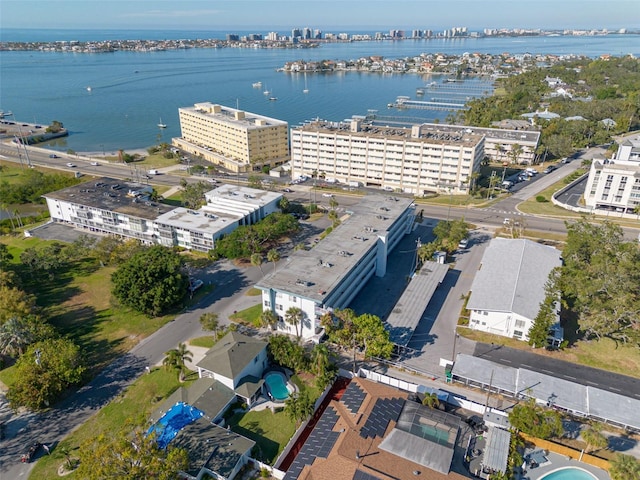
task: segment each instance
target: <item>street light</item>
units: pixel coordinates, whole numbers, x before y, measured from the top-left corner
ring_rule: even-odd
[[[456,346],[457,340],[459,337],[459,333],[458,335],[457,330],[454,329],[454,336],[453,347],[452,358],[452,362],[455,362],[456,354]]]
[[[103,155],[103,159],[106,160],[106,156],[104,144],[99,145],[102,147]]]
[[[15,136],[14,138],[17,144],[18,153],[20,154],[19,145],[22,145],[23,147],[28,166],[31,168],[32,166],[24,140],[21,129],[21,124],[17,121],[13,112],[9,112],[4,114],[6,116],[11,116],[18,128],[19,137]],[[21,160],[21,156],[19,154],[20,158]]]

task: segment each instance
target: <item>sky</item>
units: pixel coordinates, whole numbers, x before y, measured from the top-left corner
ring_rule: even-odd
[[[575,28],[640,29],[640,2],[636,0],[382,0],[47,0],[0,0],[0,28],[71,29],[209,30],[256,29],[258,33],[280,30],[285,33],[294,27],[309,27],[330,31],[338,28],[354,30],[425,29],[439,30],[456,26],[465,26],[472,30],[484,28],[539,28],[546,29]]]

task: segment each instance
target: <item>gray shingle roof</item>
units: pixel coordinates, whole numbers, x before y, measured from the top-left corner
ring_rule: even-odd
[[[471,295],[467,306],[468,310],[477,310],[515,313],[534,320],[545,295],[544,288],[552,269],[561,266],[561,252],[554,248],[523,239],[514,239],[494,238],[484,253],[480,270],[477,272],[471,288]]]
[[[182,402],[195,407],[202,411],[207,419],[212,420],[216,418],[231,400],[235,398],[235,392],[214,379],[205,377],[206,378],[199,378],[188,387],[181,387],[168,397],[154,412],[151,416],[151,423],[155,424],[168,410],[178,402]]]
[[[196,366],[234,380],[257,355],[268,346],[266,342],[232,331],[219,340],[210,350],[208,350],[205,356]]]

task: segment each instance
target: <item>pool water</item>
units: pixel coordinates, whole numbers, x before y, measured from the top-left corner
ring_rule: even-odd
[[[148,429],[147,434],[155,433],[156,437],[156,441],[160,449],[165,449],[171,440],[186,426],[194,422],[205,414],[198,409],[183,402],[178,402],[173,406],[158,420],[159,421]]]
[[[270,372],[265,375],[264,379],[267,385],[269,391],[274,400],[280,401],[284,401],[288,398],[290,394],[285,382],[285,378],[281,373],[277,372]]]
[[[572,467],[568,467],[562,469],[556,470],[547,474],[540,478],[540,480],[596,480],[594,476],[582,469]]]

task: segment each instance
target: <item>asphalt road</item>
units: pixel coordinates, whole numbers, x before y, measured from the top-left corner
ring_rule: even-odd
[[[506,366],[525,369],[567,380],[571,382],[612,392],[617,394],[640,399],[640,379],[613,373],[528,352],[499,345],[477,343],[474,350],[473,355]]]
[[[66,401],[56,406],[46,414],[27,414],[11,416],[4,429],[6,436],[0,448],[0,480],[10,480],[27,477],[31,465],[19,463],[19,458],[25,447],[36,440],[53,446],[74,428],[85,421],[143,372],[146,366],[153,365],[161,361],[166,351],[191,338],[202,334],[198,319],[206,311],[218,311],[222,320],[235,309],[240,310],[249,304],[260,300],[248,298],[244,292],[259,280],[261,273],[257,268],[238,269],[225,262],[218,262],[200,277],[203,281],[215,283],[215,289],[200,300],[196,305],[144,340],[131,351],[108,367],[90,383]],[[468,292],[488,241],[492,236],[491,227],[501,227],[507,211],[510,215],[521,215],[517,211],[517,203],[528,196],[533,195],[555,181],[570,164],[543,178],[526,186],[510,197],[499,202],[489,209],[460,209],[447,206],[417,206],[424,210],[425,228],[429,229],[440,219],[463,217],[479,227],[472,234],[469,249],[456,255],[455,264],[429,305],[409,345],[412,350],[403,361],[415,370],[431,373],[443,370],[438,364],[440,358],[451,359],[456,352],[474,354],[476,348],[473,343],[454,336],[454,327],[462,305],[461,295]],[[32,164],[119,178],[135,178],[129,165],[103,164],[96,167],[60,153],[61,159],[48,158],[48,152],[39,152],[30,147],[30,160]],[[527,227],[535,230],[562,233],[566,232],[563,220],[526,216]],[[320,203],[328,205],[329,200],[310,189],[308,185],[300,186],[291,186],[294,193],[286,195],[292,199],[308,200],[312,198]],[[183,178],[170,175],[160,175],[152,178],[154,184],[178,185]],[[342,210],[359,201],[358,197],[337,192],[336,197]],[[0,158],[22,161],[18,156],[16,150],[0,143]],[[526,364],[551,371],[537,356],[527,360]],[[610,377],[608,373],[599,372],[597,379],[598,385],[606,383],[599,377]],[[76,168],[66,167],[67,162],[76,163]],[[365,298],[372,295],[368,292],[362,294]]]
[[[55,451],[55,445],[71,431],[87,420],[145,371],[145,367],[157,364],[164,358],[164,353],[191,338],[204,335],[198,319],[205,312],[217,312],[220,316],[221,324],[225,324],[228,316],[236,309],[240,310],[248,303],[254,304],[260,301],[258,297],[248,297],[244,293],[259,280],[261,274],[258,268],[237,269],[229,262],[217,262],[197,277],[207,283],[211,282],[215,287],[196,304],[172,321],[142,341],[128,353],[114,362],[79,391],[44,414],[30,414],[10,415],[4,426],[5,437],[0,445],[0,480],[26,479],[33,464],[20,464],[20,457],[27,446],[36,441],[52,446],[51,451]],[[6,413],[6,403],[1,409]]]

